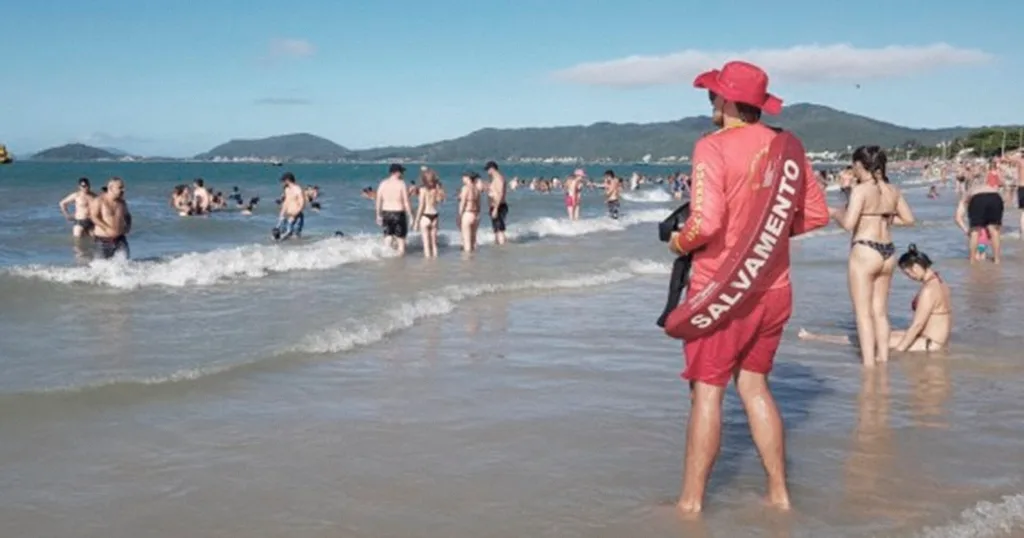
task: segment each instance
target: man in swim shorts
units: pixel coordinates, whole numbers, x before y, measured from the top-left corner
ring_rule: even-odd
[[[829,220],[824,192],[815,180],[811,163],[802,156],[803,197],[795,199],[790,229],[779,231],[776,246],[780,250],[771,265],[764,265],[748,282],[748,297],[734,310],[727,310],[724,323],[684,343],[685,365],[684,378],[690,382],[692,404],[687,435],[682,492],[677,507],[681,513],[694,514],[702,511],[705,489],[721,440],[722,402],[727,384],[733,379],[748,415],[752,435],[768,477],[767,502],[781,510],[790,508],[790,500],[786,482],[783,423],[767,381],[786,324],[793,310],[789,273],[789,238],[825,226]],[[751,206],[764,199],[756,187],[762,179],[754,176],[760,168],[777,131],[759,122],[762,113],[779,114],[783,102],[767,92],[768,76],[759,67],[743,62],[729,62],[723,68],[698,75],[693,86],[708,90],[715,124],[721,129],[698,140],[693,153],[692,190],[689,220],[670,238],[669,247],[677,254],[691,253],[694,259],[687,300],[707,288],[739,239],[760,232],[756,215],[766,208]]]
[[[490,216],[492,223],[492,230],[494,234],[496,244],[503,245],[507,242],[506,231],[506,221],[508,213],[508,206],[506,202],[506,182],[504,177],[495,161],[488,161],[485,166],[485,171],[488,175],[490,179],[488,190],[488,196],[490,204]]]
[[[614,171],[610,169],[604,172],[604,188],[608,213],[609,217],[613,219],[618,219],[620,211],[620,200],[622,181],[616,177]]]
[[[1004,202],[998,185],[993,179],[980,177],[969,181],[963,202],[966,209],[969,228],[969,252],[974,253],[978,248],[980,229],[986,229],[990,238],[992,249],[993,262],[998,264],[1001,260],[1001,231],[1004,209]]]
[[[406,240],[412,215],[409,191],[404,181],[404,174],[406,170],[401,164],[395,163],[389,166],[388,177],[381,181],[378,187],[376,197],[376,222],[383,230],[385,245],[395,248],[400,254],[404,255],[406,248]]]
[[[283,186],[283,194],[278,222],[272,232],[275,240],[284,240],[293,236],[300,237],[304,226],[304,210],[306,206],[307,199],[303,190],[291,172],[285,172],[280,180]]]
[[[130,250],[127,238],[131,228],[131,215],[124,197],[125,193],[124,181],[118,177],[113,177],[108,181],[105,192],[101,195],[96,197],[90,205],[90,218],[94,225],[93,237],[98,248],[100,256],[104,259],[112,258],[116,253],[122,253],[126,259],[130,257]]]
[[[89,217],[91,202],[95,199],[96,195],[91,191],[89,178],[81,177],[78,183],[78,190],[71,193],[59,202],[59,208],[64,217],[69,221],[73,222],[73,237],[78,238],[88,236],[93,228],[93,223]],[[74,218],[69,214],[67,210],[70,203],[75,205]]]

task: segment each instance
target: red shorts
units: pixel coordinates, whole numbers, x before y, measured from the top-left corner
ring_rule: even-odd
[[[752,308],[744,305],[745,314],[724,324],[716,331],[706,336],[684,343],[685,367],[683,379],[724,387],[739,369],[767,375],[772,369],[774,357],[779,346],[784,328],[792,312],[792,289],[788,285],[783,288],[768,290],[759,297],[751,297]]]

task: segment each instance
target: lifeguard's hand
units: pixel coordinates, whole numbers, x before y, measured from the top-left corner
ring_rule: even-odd
[[[687,254],[678,248],[677,238],[679,233],[674,231],[670,236],[670,238],[668,242],[669,250],[677,255],[682,255]]]

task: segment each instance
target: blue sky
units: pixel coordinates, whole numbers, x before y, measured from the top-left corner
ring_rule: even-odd
[[[1024,1],[986,0],[984,10],[976,2],[866,1],[849,4],[795,1],[767,3],[741,0],[725,3],[664,0],[601,2],[597,0],[431,1],[266,0],[193,2],[102,0],[2,2],[4,72],[0,86],[0,139],[18,154],[76,140],[151,155],[190,156],[232,138],[250,138],[309,131],[351,148],[422,143],[461,136],[479,128],[588,124],[598,121],[653,122],[707,113],[706,97],[688,86],[695,72],[722,58],[752,57],[765,62],[773,79],[773,91],[789,103],[813,102],[905,125],[927,127],[1023,122],[1024,118]]]

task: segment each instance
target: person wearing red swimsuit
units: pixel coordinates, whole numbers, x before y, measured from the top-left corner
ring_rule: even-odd
[[[801,156],[803,189],[789,230],[778,238],[778,260],[761,268],[751,287],[751,297],[717,329],[684,343],[685,367],[683,377],[690,382],[692,406],[688,426],[682,493],[676,508],[686,514],[700,513],[707,482],[720,445],[723,395],[729,380],[734,378],[749,419],[752,434],[768,476],[767,502],[780,509],[789,509],[790,501],[786,483],[783,423],[767,383],[781,335],[793,309],[789,273],[789,238],[825,226],[829,220],[825,196],[806,157]],[[755,200],[763,177],[756,173],[765,169],[769,147],[779,132],[759,122],[761,113],[779,114],[783,102],[767,92],[768,76],[760,67],[744,62],[729,62],[720,70],[707,71],[696,78],[694,87],[708,90],[714,111],[713,118],[720,130],[697,141],[693,154],[692,190],[689,219],[669,241],[670,250],[678,254],[692,253],[693,269],[687,295],[692,298],[706,288],[740,239],[757,232]]]

